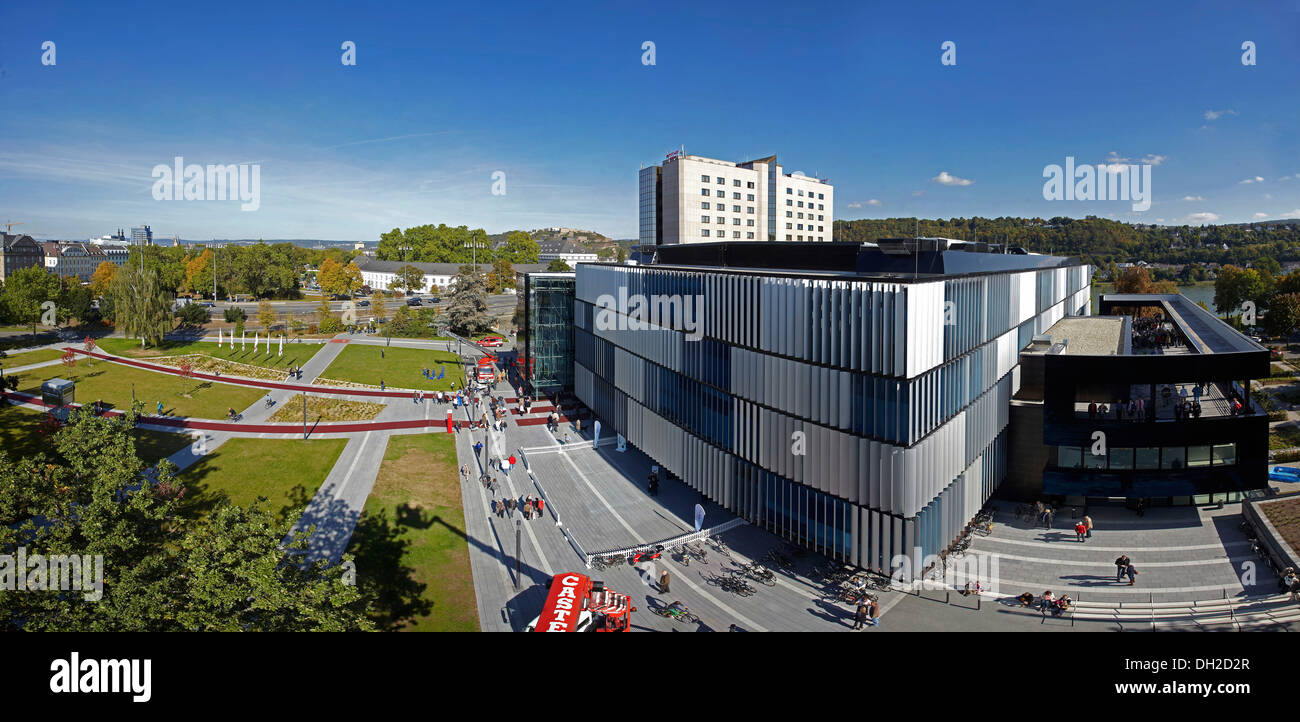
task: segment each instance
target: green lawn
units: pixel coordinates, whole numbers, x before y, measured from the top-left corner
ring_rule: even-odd
[[[201,354],[234,362],[275,369],[286,369],[300,366],[322,349],[322,344],[300,344],[286,338],[283,356],[278,356],[278,342],[273,343],[268,354],[263,338],[258,345],[258,351],[254,353],[251,337],[243,350],[237,345],[232,348],[228,343],[219,348],[215,342],[189,342],[167,341],[160,346],[141,349],[138,340],[119,338],[106,338],[96,343],[106,352],[120,356],[145,360],[149,358],[195,354]]]
[[[361,584],[370,586],[377,593],[381,628],[409,631],[479,631],[477,607],[470,567],[453,434],[392,435],[362,517],[348,547],[355,556]],[[367,570],[373,570],[369,579],[365,577]]]
[[[265,496],[270,504],[269,508],[283,515],[290,509],[308,502],[326,477],[347,443],[347,439],[268,439],[232,438],[179,474],[179,480],[186,489],[185,503],[191,513],[203,514],[224,497],[237,505],[247,507],[260,496]]]
[[[58,359],[63,355],[64,351],[53,349],[39,349],[32,351],[10,353],[0,364],[10,368],[38,363]]]
[[[0,407],[0,446],[14,459],[32,456],[42,451],[51,456],[55,455],[54,447],[37,430],[44,413],[5,404]],[[189,445],[193,441],[186,433],[170,433],[136,428],[133,432],[138,455],[150,465]]]
[[[228,407],[242,410],[260,398],[264,392],[257,389],[183,378],[176,375],[133,368],[112,362],[81,357],[75,367],[51,366],[17,374],[19,381],[18,391],[39,396],[41,383],[52,378],[63,378],[76,382],[76,402],[90,404],[99,398],[116,410],[130,408],[133,385],[136,397],[144,402],[147,414],[157,413],[157,402],[162,401],[164,413],[169,415],[216,419],[224,418]]]
[[[379,386],[381,379],[389,387],[420,389],[431,391],[451,389],[454,382],[456,388],[464,388],[463,370],[455,353],[421,349],[353,344],[348,344],[339,355],[321,375],[323,378]],[[446,365],[446,377],[436,381],[423,378],[422,368],[430,368],[435,375],[442,365]]]

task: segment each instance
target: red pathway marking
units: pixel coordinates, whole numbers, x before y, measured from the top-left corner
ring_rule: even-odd
[[[332,339],[328,342],[331,343],[340,343],[344,344],[349,343],[350,339]]]
[[[142,415],[138,423],[190,429],[221,431],[240,431],[252,433],[295,434],[301,433],[303,425],[291,422],[270,424],[260,424],[198,420],[181,417]],[[435,428],[445,432],[446,419],[419,419],[417,420],[377,422],[331,422],[307,423],[309,434],[335,433],[420,428]],[[41,399],[22,393],[10,392],[7,396],[35,405],[54,408]],[[122,411],[109,410],[101,414],[106,417],[118,417],[123,415]],[[82,404],[71,404],[71,408],[83,408]]]

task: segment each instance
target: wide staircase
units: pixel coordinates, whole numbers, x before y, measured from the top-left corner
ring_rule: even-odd
[[[1236,630],[1300,623],[1300,602],[1291,601],[1288,593],[1284,594],[1185,602],[1111,602],[1089,601],[1075,602],[1065,618],[1081,621],[1111,622],[1129,630],[1183,628],[1230,628]]]

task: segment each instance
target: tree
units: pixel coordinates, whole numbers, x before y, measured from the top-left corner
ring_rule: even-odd
[[[258,310],[258,321],[269,334],[272,328],[276,323],[277,319],[277,315],[272,305],[269,300],[264,299],[259,303]]]
[[[191,292],[201,293],[212,287],[213,273],[213,252],[209,249],[205,249],[203,253],[188,260],[185,266],[185,277],[184,288]]]
[[[126,336],[141,338],[144,345],[158,345],[172,326],[170,293],[160,287],[158,272],[149,267],[142,271],[137,267],[128,265],[121,268],[114,278],[110,289],[116,322]]]
[[[1265,329],[1271,336],[1287,336],[1300,324],[1300,293],[1286,293],[1275,296],[1270,303],[1267,314],[1263,315],[1262,322]]]
[[[491,329],[487,311],[487,294],[485,277],[474,266],[462,265],[456,278],[447,310],[448,321],[451,329],[463,335],[473,335]]]
[[[36,331],[36,325],[43,320],[57,321],[57,318],[44,319],[47,302],[57,305],[63,286],[59,277],[47,271],[41,265],[16,270],[8,275],[5,282],[3,300],[5,309],[10,317],[30,327],[34,336]]]
[[[406,264],[397,270],[394,279],[390,284],[390,288],[398,291],[405,290],[409,290],[418,292],[424,290],[424,274],[420,269],[410,264]]]
[[[175,315],[182,323],[193,326],[199,326],[208,322],[210,318],[208,311],[204,307],[197,303],[187,303],[180,306],[176,311]]]
[[[57,318],[62,322],[67,322],[74,318],[83,324],[98,321],[98,313],[92,306],[92,295],[88,286],[83,286],[76,277],[70,276],[62,278],[62,286],[57,304]]]
[[[263,498],[246,509],[221,498],[201,519],[185,502],[185,488],[175,478],[175,466],[165,461],[158,465],[155,484],[141,478],[144,467],[131,433],[138,416],[134,408],[121,420],[74,412],[66,425],[51,430],[52,450],[14,460],[0,451],[0,548],[26,547],[29,555],[80,554],[102,558],[103,583],[96,600],[94,590],[65,593],[0,594],[0,627],[8,631],[334,631],[371,631],[371,601],[344,580],[344,565],[303,564],[299,556],[306,538],[290,531],[298,514],[273,514]]]
[[[503,258],[510,263],[538,263],[539,245],[525,231],[513,231],[508,233],[503,244],[497,252],[498,259]]]
[[[505,288],[514,288],[516,284],[514,269],[510,262],[504,258],[498,257],[493,264],[493,270],[487,275],[487,284],[489,293],[497,294],[503,292]]]
[[[550,262],[546,269],[547,272],[568,272],[574,270],[562,259],[557,258]]]
[[[90,290],[94,297],[102,297],[106,295],[111,282],[118,269],[117,265],[110,261],[102,261],[92,274],[90,281]]]
[[[371,299],[372,307],[372,316],[378,320],[382,320],[386,318],[386,295],[381,291],[375,291],[372,295]]]

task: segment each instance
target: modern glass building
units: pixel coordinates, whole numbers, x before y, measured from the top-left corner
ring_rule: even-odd
[[[518,274],[517,291],[518,295],[517,308],[521,327],[526,329],[518,362],[520,372],[531,387],[531,392],[551,395],[571,391],[573,387],[575,273],[536,273]]]
[[[1150,505],[1234,502],[1267,485],[1268,419],[1265,411],[1251,400],[1250,380],[1270,375],[1269,351],[1180,294],[1107,294],[1100,299],[1100,317],[1061,320],[1020,355],[1024,378],[1013,408],[1013,465],[1006,492],[1022,498],[1056,497],[1078,505],[1113,499],[1146,500]]]
[[[1076,259],[996,253],[990,246],[935,238],[875,243],[724,243],[659,246],[650,265],[583,264],[576,272],[574,392],[605,424],[701,493],[744,518],[792,541],[863,567],[888,569],[893,556],[936,553],[950,545],[1006,475],[1008,406],[1019,385],[1019,351],[1062,317],[1089,312],[1091,269]]]

